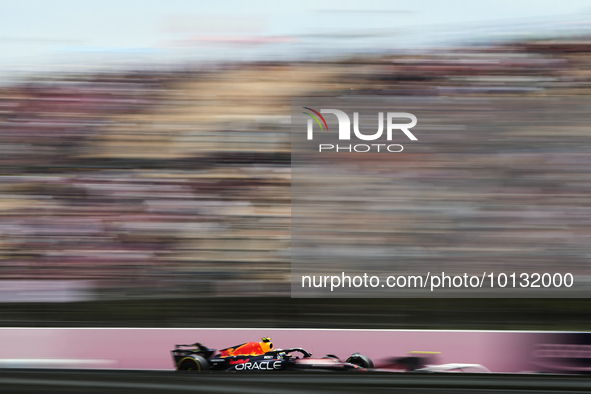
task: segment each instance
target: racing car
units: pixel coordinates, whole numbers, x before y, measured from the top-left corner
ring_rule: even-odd
[[[281,349],[274,349],[270,338],[266,337],[259,342],[249,342],[223,349],[218,352],[199,343],[187,345],[176,345],[172,352],[175,368],[180,371],[203,371],[207,370],[218,371],[274,371],[297,370],[350,371],[364,371],[373,367],[373,362],[368,357],[358,353],[354,353],[344,362],[333,354],[320,358],[313,358],[312,354],[300,347]]]
[[[392,372],[431,372],[435,373],[452,372],[477,373],[490,373],[490,370],[479,364],[455,363],[441,364],[437,363],[437,356],[440,352],[424,351],[411,351],[408,355],[400,357],[392,357],[381,360],[376,366],[375,371]]]

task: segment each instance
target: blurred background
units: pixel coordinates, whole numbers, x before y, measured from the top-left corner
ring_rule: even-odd
[[[591,230],[590,136],[586,117],[591,86],[591,9],[586,1],[432,1],[398,2],[386,1],[217,2],[131,1],[3,1],[0,31],[0,326],[53,326],[282,327],[590,329],[588,299],[295,300],[290,298],[291,167],[290,136],[290,98],[332,95],[449,98],[449,109],[463,113],[470,107],[469,119],[482,133],[470,140],[452,132],[432,139],[441,150],[407,155],[397,174],[401,199],[421,192],[424,211],[377,211],[398,223],[386,239],[374,240],[409,249],[413,261],[429,261],[443,257],[501,268],[507,259],[527,266],[584,274],[588,271]],[[503,103],[511,115],[500,128],[487,128],[487,120],[497,115],[472,103],[485,99]],[[428,248],[417,240],[430,239]]]

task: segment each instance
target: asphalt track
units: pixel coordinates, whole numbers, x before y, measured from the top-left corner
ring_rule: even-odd
[[[558,393],[591,392],[591,380],[588,376],[566,375],[492,374],[410,374],[375,372],[356,373],[352,372],[300,372],[284,373],[280,372],[266,373],[185,373],[173,371],[55,370],[0,370],[0,393],[89,393],[184,393],[188,392],[225,394],[284,393],[288,394],[303,393],[364,393],[368,392],[428,394],[442,393],[481,394],[506,393]]]

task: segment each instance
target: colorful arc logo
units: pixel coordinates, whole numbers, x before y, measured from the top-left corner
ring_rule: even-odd
[[[323,122],[328,132],[328,127],[326,122],[323,116],[317,111],[311,108],[307,107],[301,107],[303,108],[313,112],[315,114],[322,119]],[[316,121],[319,125],[321,129],[322,131],[323,129],[322,124],[321,124],[319,119],[315,116],[307,112],[302,112],[305,114],[311,117],[316,120]]]

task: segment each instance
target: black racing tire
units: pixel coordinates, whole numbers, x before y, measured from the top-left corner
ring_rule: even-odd
[[[203,371],[209,369],[209,365],[208,361],[204,358],[195,354],[194,356],[187,357],[183,359],[179,362],[177,370],[182,371],[192,372],[196,372]]]
[[[359,353],[353,353],[346,361],[346,362],[352,364],[357,365],[363,368],[374,368],[374,365],[371,359],[368,357]]]

